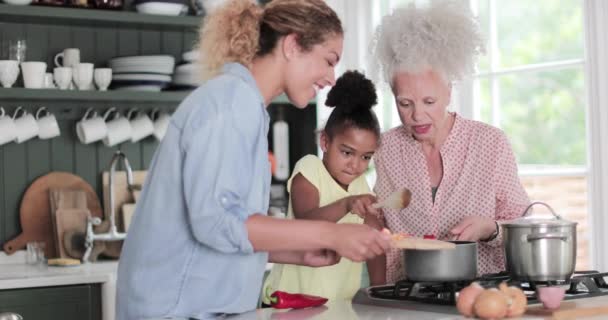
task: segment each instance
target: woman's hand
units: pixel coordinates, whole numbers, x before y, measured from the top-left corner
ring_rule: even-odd
[[[354,224],[336,224],[333,234],[332,241],[332,249],[336,251],[340,256],[344,257],[356,262],[361,262],[383,254],[390,246],[390,235],[374,229],[366,225]]]
[[[384,220],[373,214],[369,214],[365,216],[364,220],[364,224],[369,226],[377,230],[381,230],[384,229],[385,225]]]
[[[320,267],[334,265],[340,261],[340,257],[335,251],[331,250],[323,249],[318,250],[308,251],[303,253],[302,257],[302,261],[301,265],[312,267]]]
[[[467,216],[458,224],[450,230],[450,234],[454,235],[454,240],[467,241],[477,241],[487,239],[491,237],[496,230],[496,225],[494,220],[490,218],[486,217],[478,216]]]
[[[378,209],[373,208],[372,204],[377,202],[376,197],[370,194],[364,194],[360,195],[350,196],[346,198],[346,205],[347,211],[357,215],[364,219],[371,214],[375,215],[379,215]]]

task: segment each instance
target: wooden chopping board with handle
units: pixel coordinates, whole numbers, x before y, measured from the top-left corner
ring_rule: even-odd
[[[3,247],[4,251],[9,255],[25,247],[27,242],[34,241],[46,242],[45,251],[46,258],[57,257],[57,252],[54,237],[54,230],[51,217],[49,193],[49,189],[80,189],[85,190],[87,197],[87,206],[93,216],[101,218],[104,214],[98,197],[91,185],[79,177],[71,173],[65,172],[51,172],[36,179],[27,189],[22,199],[20,207],[20,221],[22,232],[15,238],[5,243]]]
[[[116,171],[114,177],[114,210],[117,227],[120,232],[125,232],[124,219],[122,208],[124,204],[131,203],[135,203],[136,199],[134,198],[139,196],[139,191],[133,192],[133,193],[129,190],[125,171]],[[102,176],[103,193],[103,197],[105,212],[105,220],[108,220],[110,215],[109,194],[109,172],[105,171]],[[106,248],[103,252],[104,255],[115,258],[119,258],[123,241],[110,241],[106,243]],[[141,171],[133,171],[133,183],[140,190],[146,178],[147,171],[143,170]]]

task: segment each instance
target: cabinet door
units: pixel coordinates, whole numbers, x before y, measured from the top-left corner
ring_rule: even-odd
[[[5,290],[0,291],[0,312],[11,312],[19,314],[26,320],[72,320],[101,320],[101,290],[99,285],[77,285],[75,286],[49,287]]]

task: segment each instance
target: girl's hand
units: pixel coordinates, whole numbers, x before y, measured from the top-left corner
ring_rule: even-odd
[[[467,216],[458,224],[450,230],[450,234],[454,235],[454,240],[467,241],[477,241],[490,238],[496,230],[496,225],[494,220],[490,218],[486,217],[478,216]]]
[[[325,249],[321,249],[319,250],[307,251],[303,253],[302,257],[302,261],[301,265],[312,267],[320,267],[333,265],[339,262],[341,257],[334,251]]]
[[[351,196],[346,199],[347,212],[350,212],[359,216],[364,219],[370,214],[374,215],[378,215],[380,214],[379,210],[372,207],[372,204],[377,202],[376,197],[370,194],[363,194],[361,195]]]
[[[383,254],[390,248],[390,235],[374,229],[366,225],[345,223],[345,224],[335,224],[335,231],[332,235],[332,249],[336,251],[340,256],[347,258],[355,262],[362,262]]]

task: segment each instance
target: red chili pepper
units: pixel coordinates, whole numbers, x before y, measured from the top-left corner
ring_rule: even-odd
[[[437,239],[435,235],[429,234],[427,234],[423,236],[423,239]]]
[[[271,304],[272,307],[278,309],[296,309],[313,307],[320,306],[326,303],[328,299],[322,297],[304,294],[293,294],[281,291],[276,291],[269,295],[271,289],[268,286],[266,290],[266,295]]]

